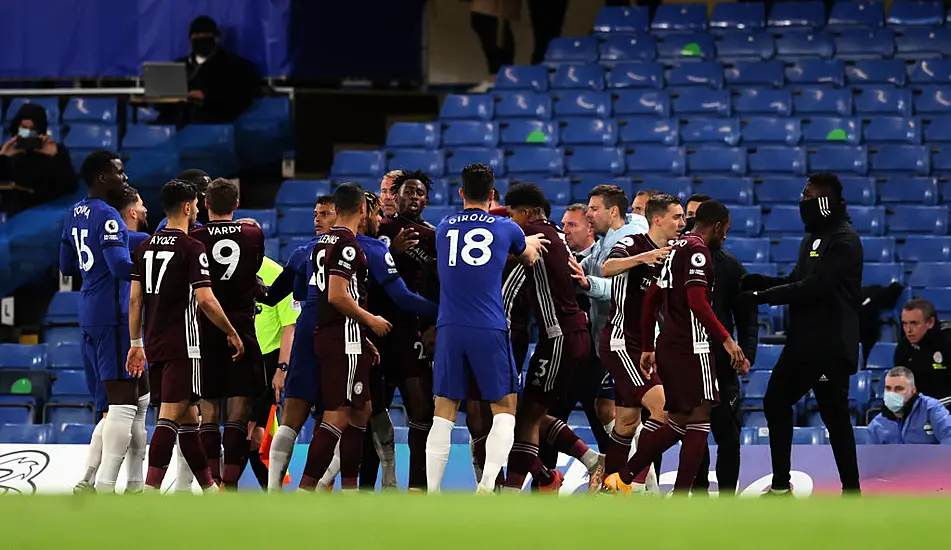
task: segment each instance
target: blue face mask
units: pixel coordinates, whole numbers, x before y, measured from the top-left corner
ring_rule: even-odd
[[[904,396],[895,392],[891,392],[885,391],[883,398],[884,406],[894,413],[901,411],[905,403]]]
[[[33,137],[35,134],[33,130],[32,129],[20,127],[18,130],[18,136],[25,139],[28,138]]]

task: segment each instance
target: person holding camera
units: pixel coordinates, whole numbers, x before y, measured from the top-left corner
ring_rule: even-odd
[[[0,189],[2,193],[1,209],[11,216],[23,210],[75,192],[77,185],[76,176],[67,148],[55,142],[47,133],[48,127],[47,114],[43,106],[25,103],[11,120],[8,129],[10,136],[0,148]]]

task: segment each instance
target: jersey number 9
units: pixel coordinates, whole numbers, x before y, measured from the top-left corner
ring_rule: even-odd
[[[221,265],[226,266],[226,270],[220,280],[225,281],[230,280],[239,264],[241,253],[240,247],[234,240],[228,239],[224,239],[215,243],[212,250],[212,256],[215,261]]]
[[[478,227],[466,231],[462,237],[463,245],[460,252],[459,247],[459,229],[452,229],[446,232],[449,240],[449,247],[448,266],[453,267],[457,265],[457,256],[461,256],[464,263],[471,266],[478,267],[486,264],[491,260],[492,252],[490,247],[494,239],[494,235],[486,228]]]

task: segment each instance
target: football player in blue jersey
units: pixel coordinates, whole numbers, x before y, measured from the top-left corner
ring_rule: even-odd
[[[493,194],[495,177],[491,167],[481,164],[470,164],[463,169],[460,193],[465,210],[442,219],[436,230],[437,259],[440,290],[434,369],[435,414],[426,447],[427,485],[429,492],[438,492],[451,448],[451,435],[460,401],[467,398],[489,401],[494,419],[486,441],[486,460],[478,492],[494,491],[496,479],[513,446],[518,385],[518,376],[512,353],[502,295],[502,272],[510,253],[525,265],[531,265],[550,242],[541,235],[525,236],[521,228],[510,219],[489,214],[488,207]],[[476,386],[470,394],[470,383],[473,379]]]
[[[148,211],[142,199],[137,190],[133,187],[127,185],[123,187],[121,197],[116,200],[113,205],[119,213],[128,230],[129,240],[129,250],[133,251],[145,240],[151,236],[148,230],[148,221],[147,219]]]
[[[65,219],[60,248],[60,270],[65,275],[83,277],[80,293],[79,318],[83,336],[83,358],[87,374],[104,385],[108,410],[102,429],[102,458],[95,484],[97,492],[114,493],[119,470],[132,441],[134,428],[140,420],[143,428],[149,400],[148,377],[131,377],[124,368],[124,358],[131,346],[127,329],[131,263],[128,230],[118,211],[108,203],[120,199],[127,180],[123,164],[113,152],[96,150],[84,160],[80,173],[89,187],[89,196],[73,206]],[[95,472],[88,469],[77,488],[81,490],[92,486]],[[127,487],[127,491],[141,491],[140,485]]]

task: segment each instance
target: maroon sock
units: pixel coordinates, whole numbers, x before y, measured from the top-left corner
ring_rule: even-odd
[[[408,488],[425,490],[427,488],[426,471],[426,445],[431,423],[421,423],[409,421],[408,438],[408,443],[410,455],[409,462],[409,471]],[[483,465],[484,463],[484,453],[483,455]]]
[[[521,490],[523,486],[528,473],[532,470],[535,462],[538,458],[538,447],[529,443],[519,442],[515,442],[511,449],[506,470],[506,478],[504,484],[505,487]]]
[[[366,434],[365,426],[357,426],[351,423],[345,431],[344,431],[340,440],[340,467],[341,489],[345,490],[349,489],[358,490],[358,479],[362,461],[364,442]]]
[[[308,454],[299,488],[303,490],[313,491],[320,479],[331,463],[337,443],[341,438],[341,432],[335,427],[327,423],[321,423],[314,431],[313,438],[308,450]]]
[[[625,468],[630,452],[633,437],[626,437],[618,434],[616,430],[612,430],[609,439],[609,443],[607,449],[605,463],[605,476],[619,472]]]
[[[710,423],[691,423],[687,424],[682,446],[680,452],[680,460],[674,488],[674,492],[678,494],[687,494],[692,487],[708,447],[708,437],[710,430]]]
[[[238,482],[243,470],[244,460],[247,454],[248,445],[247,436],[247,422],[235,421],[228,421],[225,425],[223,438],[224,464],[221,473],[222,482],[227,489],[236,490]]]
[[[548,431],[547,438],[549,445],[557,450],[557,451],[579,459],[590,449],[583,441],[582,442],[569,426],[560,420],[550,417],[553,421]]]
[[[200,424],[199,433],[202,446],[204,447],[207,463],[212,476],[216,483],[220,483],[222,479],[220,469],[222,438],[219,424],[215,423],[204,423]]]
[[[199,428],[198,424],[184,424],[179,427],[178,439],[182,454],[199,484],[202,489],[207,489],[215,484],[208,463],[199,433]]]
[[[637,451],[627,464],[628,468],[619,472],[621,479],[624,483],[631,483],[635,480],[632,472],[639,472],[650,465],[659,456],[683,437],[684,429],[669,420],[667,424],[661,425],[655,421],[649,420],[644,423],[644,427],[639,438]]]
[[[156,423],[156,427],[150,443],[148,455],[148,466],[146,480],[146,486],[156,489],[160,489],[172,456],[179,427],[175,422],[167,419],[159,419]]]

